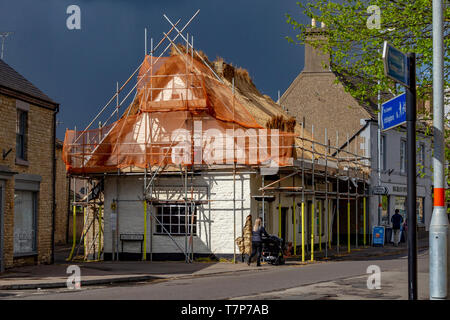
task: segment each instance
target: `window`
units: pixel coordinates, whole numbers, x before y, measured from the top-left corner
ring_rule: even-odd
[[[271,226],[270,219],[267,217],[270,217],[269,212],[271,203],[269,201],[265,200],[264,203],[264,218],[263,215],[263,210],[262,201],[258,201],[258,217],[260,217],[264,223],[264,227],[269,230],[271,230],[272,224]]]
[[[406,140],[402,139],[401,138],[400,149],[400,173],[402,174],[406,174]]]
[[[20,191],[16,190],[14,196],[14,254],[36,253],[36,215],[37,209],[36,198],[37,200],[36,192],[30,191]]]
[[[418,163],[423,166],[425,166],[425,145],[424,143],[420,143],[418,149],[418,157],[419,155]]]
[[[381,135],[380,152],[381,153],[380,157],[381,161],[380,166],[380,170],[382,171],[386,170],[386,137],[385,135]]]
[[[417,223],[420,224],[424,224],[424,198],[420,197],[417,197],[416,207],[417,215]]]
[[[399,209],[399,214],[403,216],[404,222],[407,216],[406,209],[406,197],[402,196],[395,196],[395,207],[393,213],[392,211],[392,215],[395,211],[395,209]]]
[[[28,112],[23,110],[17,109],[16,130],[16,156],[18,159],[27,160],[27,130]]]
[[[193,208],[189,204],[187,207],[188,213],[185,212],[186,206],[184,205],[165,205],[161,206],[157,206],[157,214],[156,216],[158,220],[156,226],[156,234],[167,234],[168,231],[172,235],[184,235],[189,234],[196,235],[196,210],[195,205]],[[188,230],[186,230],[186,222],[188,227]],[[192,215],[192,208],[194,211]]]

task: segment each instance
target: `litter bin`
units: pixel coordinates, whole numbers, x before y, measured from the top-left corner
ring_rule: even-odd
[[[392,243],[391,238],[392,240],[392,227],[385,227],[385,244]]]

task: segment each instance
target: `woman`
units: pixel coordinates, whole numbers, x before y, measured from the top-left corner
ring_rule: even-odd
[[[262,237],[263,233],[267,238],[268,235],[265,229],[261,224],[262,219],[258,217],[255,221],[255,222],[252,233],[252,252],[249,258],[248,259],[247,264],[250,265],[252,257],[253,258],[257,253],[257,266],[260,266],[260,261],[262,250]]]

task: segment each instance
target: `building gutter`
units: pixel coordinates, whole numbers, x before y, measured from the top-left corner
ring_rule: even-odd
[[[52,231],[51,244],[52,248],[51,258],[51,262],[53,265],[55,258],[55,226],[56,216],[55,218],[56,210],[56,115],[59,111],[59,103],[54,110],[53,115],[53,140],[52,157],[53,161],[52,176]]]

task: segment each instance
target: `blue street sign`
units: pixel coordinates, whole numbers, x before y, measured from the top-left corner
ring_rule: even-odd
[[[382,226],[375,226],[373,227],[372,240],[372,245],[375,246],[384,246],[385,230],[386,229]]]
[[[403,85],[409,87],[409,74],[408,59],[406,54],[391,45],[386,41],[384,42],[383,55],[384,71],[386,76]]]
[[[404,93],[382,104],[381,113],[381,130],[384,131],[395,127],[404,124],[406,121],[406,94]]]

